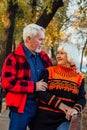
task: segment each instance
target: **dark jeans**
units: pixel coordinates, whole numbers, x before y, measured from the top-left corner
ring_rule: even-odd
[[[59,128],[58,126],[56,130],[68,130],[69,128],[70,122],[68,121],[64,122],[60,124],[62,125],[59,125]]]
[[[11,110],[9,114],[10,119],[9,130],[26,130],[28,125],[30,125],[32,120],[34,117],[37,111],[37,103],[35,101],[29,100],[26,105],[24,112],[25,113],[19,113]]]

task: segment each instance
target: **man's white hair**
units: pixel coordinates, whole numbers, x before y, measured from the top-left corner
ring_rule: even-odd
[[[73,44],[69,43],[63,43],[59,45],[58,50],[58,51],[62,49],[65,50],[63,51],[67,53],[67,56],[68,60],[71,64],[72,65],[76,65],[77,68],[79,68],[79,52],[77,46]]]
[[[33,23],[34,24],[30,24],[25,27],[24,26],[23,33],[23,40],[25,41],[27,36],[33,37],[37,35],[38,30],[42,30],[45,34],[45,29],[43,27]]]

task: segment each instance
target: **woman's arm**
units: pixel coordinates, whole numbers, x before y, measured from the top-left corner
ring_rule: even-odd
[[[80,112],[84,107],[86,103],[86,101],[85,94],[86,94],[84,86],[84,80],[83,78],[81,85],[79,89],[79,94],[76,100],[76,102],[74,106],[75,109]]]

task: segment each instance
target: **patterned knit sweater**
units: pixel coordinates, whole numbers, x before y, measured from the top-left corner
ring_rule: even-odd
[[[75,66],[70,68],[59,65],[57,66],[50,67],[44,71],[43,76],[44,79],[47,83],[48,81],[48,87],[47,91],[43,92],[38,92],[39,104],[39,109],[41,110],[50,111],[54,113],[63,113],[63,111],[62,111],[58,108],[60,103],[63,102],[65,104],[74,108],[79,112],[81,112],[81,111],[84,107],[86,103],[85,96],[84,84],[84,80],[82,74],[78,72],[77,71]]]

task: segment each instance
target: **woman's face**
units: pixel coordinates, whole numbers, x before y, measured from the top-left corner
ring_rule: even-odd
[[[62,49],[58,51],[57,52],[57,57],[56,55],[57,65],[62,65],[68,67],[70,67],[70,63],[68,62],[67,53],[63,51],[65,50]]]

